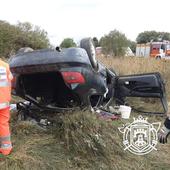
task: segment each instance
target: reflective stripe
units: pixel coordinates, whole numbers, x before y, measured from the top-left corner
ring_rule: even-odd
[[[0,77],[2,75],[6,75],[6,73],[0,73]]]
[[[10,83],[7,81],[0,81],[0,87],[6,87],[10,86]]]
[[[1,137],[0,138],[0,142],[8,141],[12,141],[11,140],[10,134],[9,136]]]
[[[0,80],[7,80],[7,75],[1,75],[0,73]]]
[[[0,80],[7,80],[7,76],[6,72],[0,72]]]
[[[6,67],[2,66],[0,66],[0,73],[6,73],[7,71],[6,72]]]
[[[0,103],[0,109],[3,109],[9,107],[10,103],[9,105],[9,102],[4,102],[6,103]]]
[[[11,148],[12,146],[12,144],[2,143],[0,148],[5,149]]]

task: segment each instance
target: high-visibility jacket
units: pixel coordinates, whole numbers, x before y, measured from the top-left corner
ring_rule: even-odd
[[[12,78],[13,78],[9,68],[9,65],[3,61],[1,59],[0,62],[0,109],[3,109],[9,107],[9,103],[11,99],[11,82]]]

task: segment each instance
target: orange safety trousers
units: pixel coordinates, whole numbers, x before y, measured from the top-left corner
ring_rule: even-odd
[[[1,109],[0,110],[0,153],[4,155],[6,155],[10,154],[11,150],[12,150],[12,146],[10,136],[9,122],[10,116],[10,109],[8,106],[7,108]]]

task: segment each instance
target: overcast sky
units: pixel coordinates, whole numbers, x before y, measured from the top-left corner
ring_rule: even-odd
[[[170,0],[0,0],[0,20],[5,20],[15,25],[18,21],[23,22],[27,21],[39,26],[47,31],[51,42],[54,45],[59,45],[62,40],[67,37],[72,38],[77,42],[83,37],[93,37],[95,36],[99,38],[105,34],[107,34],[112,30],[116,29],[120,31],[125,34],[128,39],[135,40],[137,36],[140,32],[152,30],[159,31],[163,31],[170,32],[170,20],[169,22],[170,14]]]

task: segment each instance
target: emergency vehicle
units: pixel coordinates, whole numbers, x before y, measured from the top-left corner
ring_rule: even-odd
[[[170,58],[170,41],[165,41],[161,42],[153,42],[142,44],[137,44],[136,49],[136,56],[145,57],[150,57],[158,59],[165,58]]]

